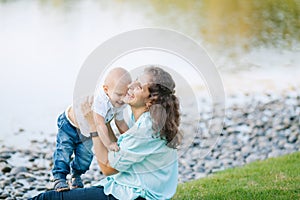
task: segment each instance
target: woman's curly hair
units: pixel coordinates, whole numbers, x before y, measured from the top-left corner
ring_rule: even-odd
[[[149,109],[152,119],[153,124],[153,128],[155,132],[159,133],[160,138],[167,140],[167,146],[175,148],[180,144],[182,136],[178,128],[180,122],[179,103],[178,99],[175,95],[175,83],[170,74],[159,67],[155,66],[149,66],[144,69],[144,73],[149,76],[150,80],[148,87],[150,94],[151,106]]]

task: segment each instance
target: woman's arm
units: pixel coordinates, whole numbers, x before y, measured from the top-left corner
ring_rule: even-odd
[[[120,120],[120,121],[116,119],[115,122],[116,125],[120,133],[121,134],[122,134],[128,130],[129,129],[125,121],[126,120]]]
[[[95,155],[97,159],[98,164],[101,169],[102,173],[107,176],[110,175],[117,173],[119,172],[110,166],[108,160],[108,151],[107,149],[102,142],[99,136],[96,137],[92,137],[93,144],[95,153]],[[82,110],[84,114],[85,118],[89,124],[90,132],[96,132],[97,129],[94,121],[93,112],[91,109],[92,100],[91,102],[88,98],[82,105]],[[109,131],[110,133],[110,129],[108,129]]]
[[[100,167],[103,174],[107,176],[110,175],[118,173],[118,171],[111,167],[110,167],[108,159],[108,153],[107,149],[102,142],[99,137],[92,137],[94,147],[95,155],[97,159],[97,162],[99,166]]]

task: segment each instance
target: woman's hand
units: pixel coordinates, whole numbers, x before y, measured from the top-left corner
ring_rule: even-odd
[[[93,96],[89,96],[85,98],[81,105],[81,110],[83,114],[84,117],[89,125],[90,132],[94,132],[96,131],[96,127],[93,115],[93,112],[91,108],[92,108],[93,100]]]

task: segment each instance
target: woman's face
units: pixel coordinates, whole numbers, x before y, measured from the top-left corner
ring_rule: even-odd
[[[149,102],[149,98],[150,94],[148,87],[149,80],[150,80],[148,75],[144,74],[140,76],[139,76],[136,81],[133,81],[128,87],[128,91],[123,101],[133,107],[146,107],[146,103]]]

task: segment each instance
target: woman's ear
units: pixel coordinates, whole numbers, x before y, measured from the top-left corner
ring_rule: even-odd
[[[152,105],[151,101],[147,101],[149,102],[146,102],[146,107],[148,111]]]

